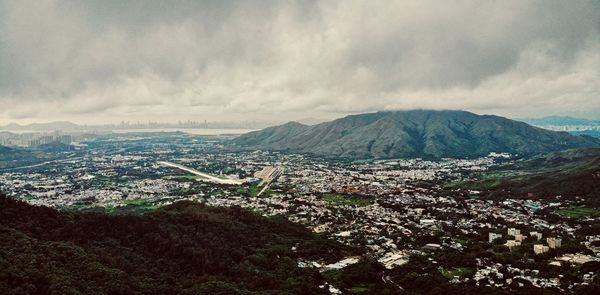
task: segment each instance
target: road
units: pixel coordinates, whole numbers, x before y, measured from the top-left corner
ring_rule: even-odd
[[[256,196],[258,197],[262,195],[268,188],[270,186],[270,182],[269,181],[266,185],[265,184],[259,193],[258,192]]]
[[[240,180],[230,179],[225,179],[219,178],[209,174],[204,173],[195,169],[191,168],[178,164],[170,162],[164,161],[157,162],[162,165],[177,168],[184,171],[203,177],[202,181],[208,181],[217,183],[221,184],[240,185],[244,182]]]
[[[76,157],[74,158],[69,158],[57,160],[53,160],[25,166],[16,167],[8,168],[4,168],[0,169],[0,171],[8,171],[25,169],[39,167],[50,164],[52,164],[64,162],[75,160],[83,159],[83,157]]]

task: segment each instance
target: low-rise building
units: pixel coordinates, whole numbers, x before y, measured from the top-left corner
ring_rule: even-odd
[[[542,244],[535,244],[533,248],[534,253],[537,255],[545,253],[549,251],[549,247]]]
[[[560,248],[561,246],[561,242],[562,242],[561,238],[549,237],[548,239],[547,237],[547,241],[549,248],[553,249],[556,248]]]

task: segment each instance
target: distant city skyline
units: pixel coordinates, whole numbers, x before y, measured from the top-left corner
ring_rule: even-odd
[[[0,125],[69,121],[81,124],[117,124],[122,121],[175,123],[179,121],[246,122],[326,121],[352,114],[384,110],[437,109],[465,110],[480,114],[491,114],[513,118],[536,118],[554,115],[600,120],[600,1],[457,1],[178,1],[166,3],[162,1],[0,1],[0,109]]]
[[[37,121],[26,123],[20,123],[13,121],[6,124],[0,124],[0,132],[3,127],[17,126],[24,127],[34,125],[40,125],[58,123],[74,124],[81,126],[109,126],[122,127],[138,125],[148,127],[155,125],[166,126],[170,125],[175,127],[188,126],[192,128],[220,128],[224,126],[230,126],[254,128],[262,128],[292,121],[298,122],[309,125],[317,124],[345,117],[347,115],[340,115],[340,117],[332,117],[331,119],[321,118],[307,118],[295,120],[291,119],[286,121],[285,119],[279,120],[251,120],[229,121],[189,120],[167,121],[140,120],[136,121],[125,120],[118,122],[90,123],[66,120],[52,121]],[[587,121],[596,123],[600,123],[600,118],[589,118],[559,115],[548,115],[550,116],[528,117],[508,117],[509,119],[525,121],[531,124],[534,122],[537,124],[541,124],[543,120],[549,119],[566,118],[578,121]],[[249,124],[251,125],[245,126],[242,124]]]

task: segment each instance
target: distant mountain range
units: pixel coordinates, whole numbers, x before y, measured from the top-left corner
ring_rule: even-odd
[[[488,155],[491,152],[507,152],[513,154],[528,155],[582,147],[600,147],[600,140],[587,136],[577,136],[562,132],[557,132],[534,127],[525,123],[490,115],[479,115],[464,111],[411,110],[405,111],[382,112],[353,115],[332,121],[310,126],[292,122],[258,131],[247,133],[233,140],[234,145],[243,149],[259,149],[305,153],[323,156],[357,159],[366,158],[441,158],[445,157],[460,158],[470,158]]]
[[[535,118],[529,118],[515,119],[535,126],[600,126],[600,121],[577,118],[572,117],[568,116],[547,116],[549,117]]]
[[[181,128],[192,129],[256,129],[266,127],[276,123],[253,121],[229,122],[194,122],[190,121],[173,123],[145,122],[139,122],[135,123],[125,122],[118,124],[90,125],[81,125],[67,121],[54,121],[56,122],[38,123],[34,123],[22,125],[14,123],[11,123],[4,126],[0,126],[0,130],[11,131],[88,131],[132,130]],[[316,119],[306,119],[313,123]]]
[[[22,130],[35,131],[62,130],[79,130],[85,127],[68,121],[55,121],[57,122],[39,123],[35,123],[23,125],[12,123],[4,126],[0,126],[0,129],[5,130],[13,130],[18,131]]]

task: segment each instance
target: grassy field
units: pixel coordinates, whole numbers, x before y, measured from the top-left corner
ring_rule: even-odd
[[[160,206],[149,203],[144,199],[134,199],[130,200],[124,200],[125,206],[117,207],[109,207],[105,208],[105,212],[110,214],[110,213],[114,214],[135,213],[141,213],[158,209]]]
[[[256,197],[259,192],[261,191],[262,187],[258,187],[258,186],[254,184],[246,188],[239,188],[237,192],[241,194],[247,194],[252,197]],[[268,189],[260,196],[263,197],[269,197],[273,194],[272,190]]]
[[[372,200],[364,198],[357,197],[351,196],[346,196],[335,194],[326,194],[321,197],[321,199],[326,201],[338,205],[359,206],[359,207],[363,206],[367,206],[371,204],[372,204]]]
[[[248,194],[249,192],[250,196],[254,197],[260,192],[261,188],[256,185],[251,185],[248,189]]]
[[[182,175],[178,176],[174,176],[170,177],[167,178],[174,179],[186,179],[191,180],[206,179],[205,177],[198,175]]]
[[[352,294],[362,294],[368,292],[370,289],[367,287],[362,286],[358,286],[356,287],[355,287],[348,289],[348,293],[349,292]]]
[[[472,274],[473,272],[470,268],[460,267],[459,268],[455,268],[442,271],[442,275],[446,278],[448,279],[452,279],[456,276],[461,277],[467,276]]]
[[[600,216],[600,208],[578,207],[571,207],[569,208],[561,209],[558,211],[559,215],[563,216],[564,217],[577,218],[598,217]]]

